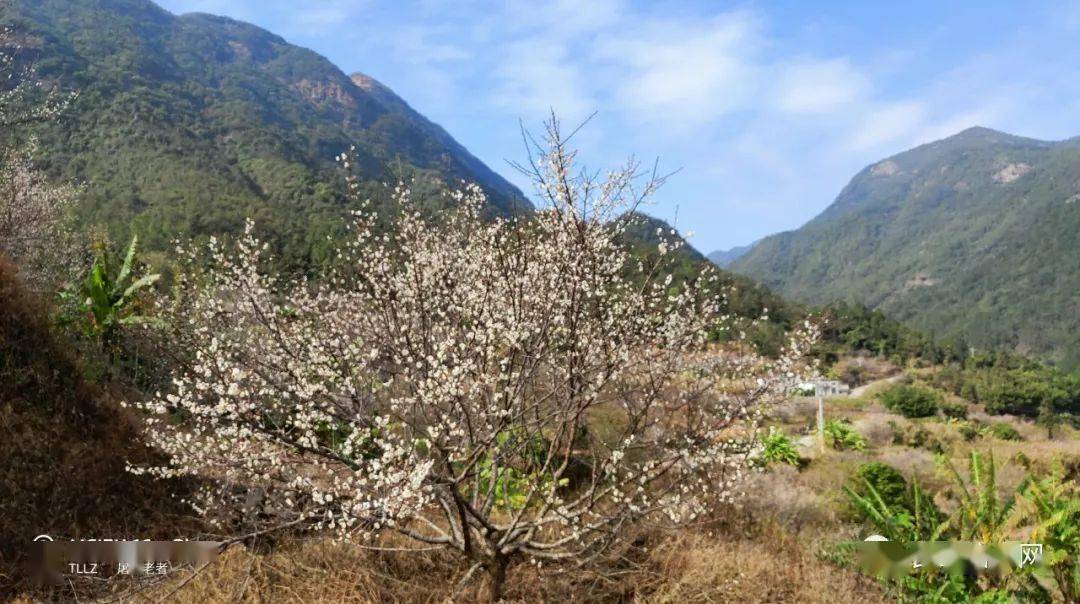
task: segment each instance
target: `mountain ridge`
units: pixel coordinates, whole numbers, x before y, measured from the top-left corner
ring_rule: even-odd
[[[478,183],[487,191],[494,214],[512,214],[532,208],[524,194],[470,153],[441,127],[425,118],[383,84],[362,87],[324,57],[254,25],[205,13],[172,14],[148,0],[11,0],[0,6],[0,17],[22,32],[40,78],[80,93],[58,124],[47,124],[37,130],[45,165],[56,178],[88,183],[79,214],[84,225],[102,224],[115,240],[139,232],[149,250],[166,248],[174,237],[236,230],[245,217],[254,217],[281,245],[279,251],[301,266],[319,262],[324,238],[340,230],[340,218],[349,210],[335,157],[356,145],[357,170],[366,184],[365,195],[385,195],[380,184],[405,179],[417,181],[414,188],[433,193],[464,180]]]
[[[864,167],[842,190],[831,205],[800,228],[763,239],[751,251],[731,264],[730,269],[758,280],[782,294],[807,303],[822,304],[837,300],[869,304],[924,330],[947,336],[961,336],[977,346],[1000,346],[1043,354],[1072,368],[1080,365],[1080,304],[1070,292],[1080,291],[1080,202],[1080,147],[1073,140],[1041,141],[976,127],[889,157]]]
[[[714,264],[722,268],[726,268],[733,262],[747,253],[759,242],[757,240],[746,245],[734,247],[722,250],[716,250],[706,255],[708,259]]]

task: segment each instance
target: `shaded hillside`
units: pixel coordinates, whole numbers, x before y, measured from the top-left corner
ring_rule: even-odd
[[[128,473],[124,465],[150,463],[152,454],[141,442],[140,431],[118,406],[115,398],[81,379],[79,366],[70,353],[70,347],[52,334],[41,303],[21,285],[14,266],[0,255],[0,381],[0,514],[0,600],[6,600],[7,590],[25,588],[32,577],[24,566],[34,536],[47,533],[55,538],[176,538],[196,527],[193,520],[178,520],[182,505],[173,495],[182,493],[178,485]]]
[[[1000,346],[1023,352],[1046,354],[1068,368],[1080,367],[1080,199],[1080,142],[1076,139],[1055,143],[1017,137],[983,128],[972,128],[952,137],[924,145],[869,166],[852,179],[830,207],[800,229],[768,237],[731,265],[732,270],[748,275],[786,295],[815,305],[837,300],[865,302],[917,328],[948,336],[961,336],[979,347]]]
[[[246,216],[254,216],[293,261],[304,262],[319,254],[319,246],[342,213],[341,185],[334,158],[355,144],[360,174],[370,184],[414,176],[433,187],[466,179],[484,186],[495,211],[505,213],[529,205],[521,192],[474,157],[440,127],[421,116],[387,88],[360,74],[350,78],[321,56],[249,24],[203,14],[172,15],[147,0],[11,0],[0,5],[0,21],[14,24],[25,45],[24,58],[34,62],[42,79],[80,94],[61,122],[41,130],[42,156],[55,175],[88,183],[81,214],[84,222],[106,224],[117,239],[126,237],[129,226],[137,230],[150,248],[162,248],[177,234],[199,234],[235,230]]]

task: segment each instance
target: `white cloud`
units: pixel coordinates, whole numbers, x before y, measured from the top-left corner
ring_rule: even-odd
[[[704,22],[672,20],[626,31],[601,41],[595,49],[596,57],[614,67],[619,76],[614,99],[637,119],[662,124],[698,124],[747,107],[751,104],[757,91],[759,66],[754,62],[754,55],[760,45],[755,19],[745,13],[731,13]]]
[[[835,58],[826,60],[800,60],[780,68],[775,94],[776,105],[782,111],[794,114],[820,114],[844,109],[852,104],[865,98],[871,90],[869,78],[855,68],[847,58]]]
[[[516,42],[503,47],[493,73],[497,82],[494,91],[489,93],[492,102],[502,109],[530,116],[542,115],[552,109],[569,120],[581,119],[596,109],[597,103],[588,90],[583,74],[564,46],[541,37],[537,37]]]
[[[885,103],[866,112],[849,135],[846,146],[850,151],[857,152],[869,151],[907,136],[916,128],[922,124],[927,114],[927,107],[924,102],[916,100],[907,100]]]
[[[823,208],[858,169],[906,148],[950,135],[976,124],[1032,136],[1061,137],[1080,133],[1080,73],[1074,60],[1080,3],[1014,12],[1023,23],[989,36],[972,36],[976,26],[959,21],[943,22],[924,35],[875,40],[870,36],[843,37],[847,28],[864,26],[822,15],[818,29],[797,18],[807,11],[754,2],[746,10],[717,9],[715,3],[632,3],[625,0],[507,0],[497,3],[474,0],[418,0],[405,8],[366,0],[328,0],[312,10],[293,0],[161,0],[172,11],[204,10],[265,23],[287,38],[301,32],[306,43],[348,68],[373,73],[421,111],[446,127],[490,165],[499,170],[505,157],[520,158],[517,118],[534,127],[554,108],[569,124],[597,110],[601,114],[577,139],[592,162],[616,163],[626,151],[662,155],[668,168],[686,168],[664,189],[662,216],[679,204],[683,224],[703,234],[704,248],[743,243],[771,231],[794,227]],[[724,234],[730,224],[755,228],[741,237]],[[334,20],[348,12],[349,22],[336,25]]]

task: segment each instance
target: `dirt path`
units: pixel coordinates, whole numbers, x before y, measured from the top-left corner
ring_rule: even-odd
[[[892,376],[873,381],[859,387],[852,389],[849,395],[851,397],[859,397],[866,393],[870,389],[877,386],[896,382],[904,377],[904,373],[902,372]]]

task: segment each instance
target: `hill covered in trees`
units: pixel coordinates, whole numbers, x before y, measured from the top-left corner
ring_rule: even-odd
[[[1047,356],[1067,368],[1080,368],[1080,215],[1080,139],[1052,142],[1017,137],[984,128],[972,128],[949,138],[924,145],[869,166],[853,178],[830,207],[798,230],[766,237],[729,267],[751,277],[785,295],[814,305],[838,300],[868,304],[918,329],[944,336],[958,336],[979,347],[1000,347]]]
[[[465,180],[482,185],[495,213],[511,213],[530,205],[521,192],[478,160],[437,125],[423,117],[386,87],[361,73],[349,77],[323,57],[254,26],[206,14],[173,15],[147,0],[15,0],[0,4],[0,21],[12,25],[21,47],[20,60],[32,62],[46,87],[79,92],[60,120],[37,128],[41,149],[37,155],[55,178],[86,183],[78,214],[85,225],[103,225],[115,239],[127,239],[129,229],[138,232],[150,249],[163,248],[176,236],[236,231],[246,217],[255,218],[289,261],[301,265],[318,261],[327,235],[335,233],[345,202],[335,158],[355,146],[356,172],[377,197],[377,183],[411,179],[434,190]]]
[[[719,267],[726,267],[749,252],[752,249],[756,242],[742,246],[738,246],[724,250],[716,250],[708,254],[708,259]]]

